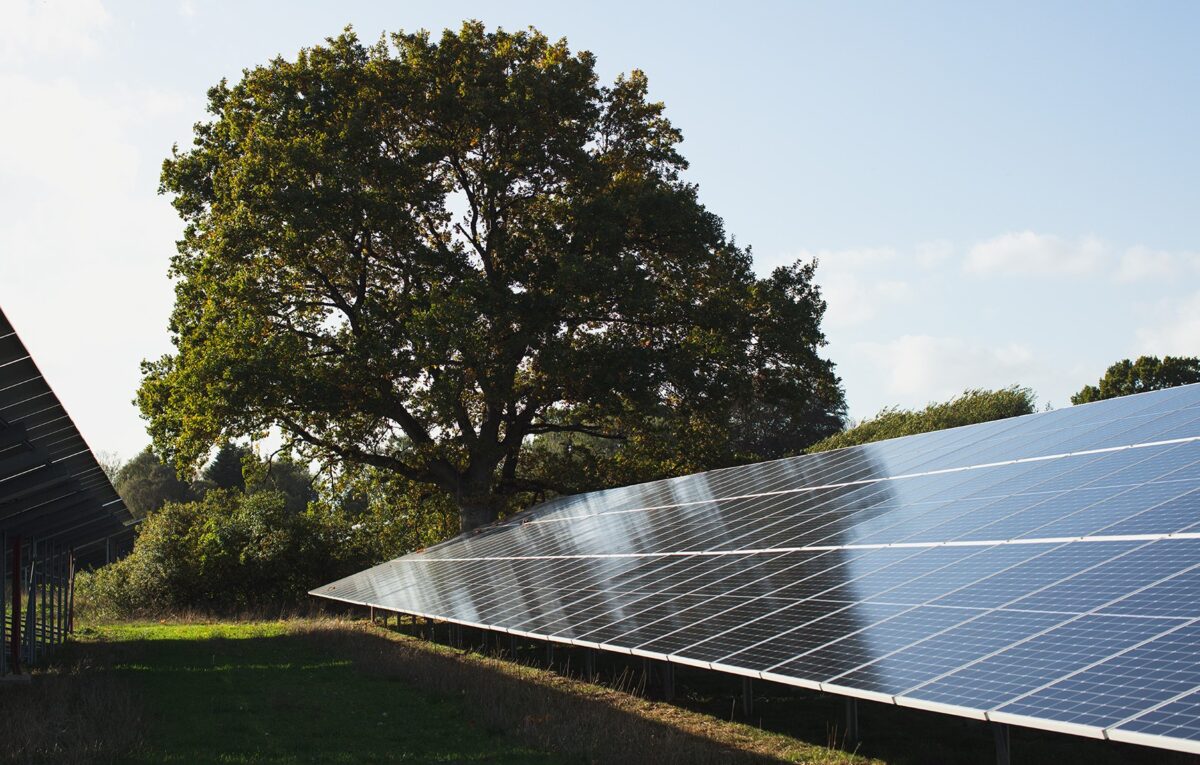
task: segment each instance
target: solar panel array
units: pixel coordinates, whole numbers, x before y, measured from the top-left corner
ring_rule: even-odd
[[[1200,745],[1200,386],[1189,386],[811,455],[556,499],[487,529],[366,570],[313,591],[313,595],[527,636],[691,665],[862,698],[1000,722],[1194,752]]]
[[[115,545],[122,550],[133,543],[133,519],[84,440],[5,315],[0,310],[0,531],[74,548],[77,560],[82,564],[103,563]]]

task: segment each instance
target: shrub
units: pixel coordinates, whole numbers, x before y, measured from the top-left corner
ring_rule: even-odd
[[[308,589],[367,565],[369,552],[360,542],[351,522],[340,512],[316,503],[299,514],[288,509],[287,497],[279,491],[242,492],[234,490],[212,489],[199,501],[166,504],[142,522],[133,551],[125,558],[100,569],[80,575],[76,588],[77,606],[82,613],[111,619],[184,610],[218,612],[271,609],[301,605]]]
[[[855,427],[820,441],[808,449],[808,454],[893,438],[1028,414],[1035,412],[1035,398],[1031,389],[1015,386],[992,391],[978,389],[966,390],[963,394],[943,403],[933,403],[920,410],[908,410],[896,408],[887,408]]]

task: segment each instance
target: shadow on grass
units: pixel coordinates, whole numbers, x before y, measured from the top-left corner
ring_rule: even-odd
[[[136,638],[136,631],[126,631],[72,645],[73,658],[104,669],[97,670],[129,686],[142,703],[144,727],[139,743],[114,759],[120,762],[322,763],[431,762],[548,763],[563,761],[477,723],[463,702],[355,671],[348,659],[329,656],[304,636],[287,633],[231,637],[191,624],[177,637],[164,627],[151,639]]]
[[[475,720],[488,731],[510,733],[538,750],[558,752],[570,762],[605,763],[659,763],[666,765],[731,763],[754,765],[783,762],[836,763],[859,762],[851,754],[804,744],[783,756],[777,741],[763,744],[763,736],[744,726],[733,726],[665,704],[655,704],[621,692],[564,678],[523,665],[457,650],[398,634],[342,622],[319,622],[300,627],[305,637],[327,655],[348,658],[361,673],[427,689],[443,697],[461,698]]]
[[[833,748],[852,749],[865,762],[884,762],[894,765],[916,765],[920,763],[995,763],[996,757],[992,727],[980,721],[871,702],[857,702],[861,743],[851,747],[845,740],[845,698],[766,682],[756,682],[754,712],[748,720],[741,712],[742,679],[719,673],[681,666],[675,669],[675,705],[722,720],[734,721],[786,736],[811,747],[808,762],[860,761]],[[1031,765],[1119,765],[1200,765],[1200,757],[1180,753],[1029,729],[1013,727],[1011,733],[1013,761]],[[642,660],[601,652],[595,665],[604,682],[620,685],[619,677],[634,676],[633,689],[644,683]],[[582,650],[558,648],[557,669],[575,675],[584,664]],[[535,664],[544,660],[544,645],[520,645],[516,651],[517,661]],[[445,650],[430,646],[429,651]]]
[[[739,745],[672,722],[652,719],[613,703],[614,698],[646,704],[627,695],[481,657],[344,622],[299,621],[286,624],[220,625],[114,626],[85,634],[64,653],[64,660],[89,669],[81,675],[100,686],[129,688],[139,714],[113,724],[135,726],[136,732],[118,727],[97,733],[101,746],[69,753],[71,758],[23,757],[14,761],[237,763],[485,762],[492,763],[744,763],[751,765],[781,762],[779,756],[755,750],[753,739]],[[854,760],[842,753],[816,749],[790,761],[843,764]]]

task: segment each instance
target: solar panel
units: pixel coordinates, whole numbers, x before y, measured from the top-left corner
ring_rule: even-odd
[[[0,310],[0,531],[74,548],[77,563],[87,565],[105,562],[114,543],[123,551],[133,543],[133,519],[74,424],[45,379],[4,313]]]
[[[312,591],[318,596],[568,644],[614,651],[956,715],[1200,753],[1200,386],[1186,386],[1042,413],[837,450],[552,500],[499,524],[372,568]]]

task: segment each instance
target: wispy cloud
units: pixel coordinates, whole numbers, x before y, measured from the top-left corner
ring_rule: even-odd
[[[1005,234],[976,244],[968,250],[964,266],[968,273],[983,275],[1001,274],[1022,276],[1083,275],[1097,273],[1103,269],[1111,254],[1110,248],[1098,238],[1089,236],[1072,241],[1053,235],[1024,231]]]
[[[1143,324],[1136,332],[1137,344],[1131,355],[1180,355],[1193,356],[1200,355],[1200,291],[1181,298],[1163,298],[1153,305],[1145,307],[1142,312]]]
[[[1036,367],[1034,352],[1024,344],[1010,343],[998,347],[986,342],[959,337],[922,334],[905,334],[891,341],[858,343],[855,350],[869,359],[888,393],[899,400],[943,400],[972,387],[1002,387],[1027,380]]]
[[[100,0],[0,0],[0,62],[15,65],[31,54],[62,54],[75,56],[95,54],[99,49],[99,36],[110,23],[110,17]]]

